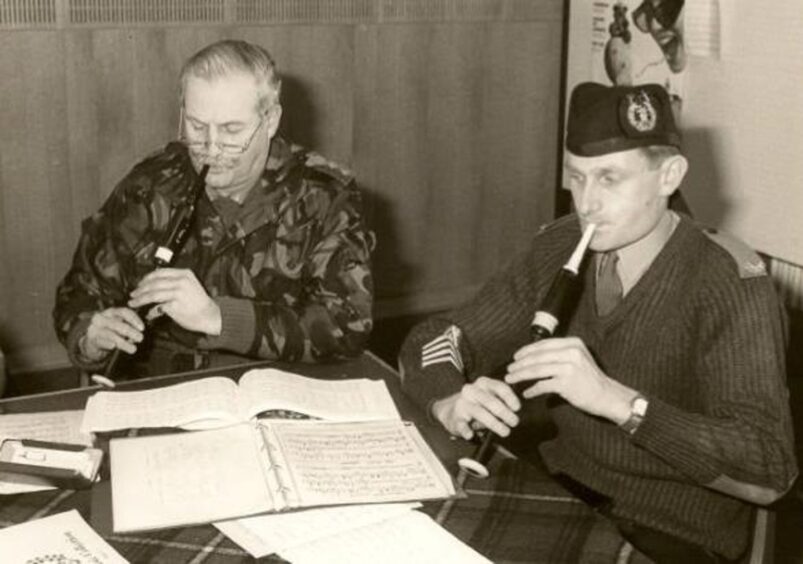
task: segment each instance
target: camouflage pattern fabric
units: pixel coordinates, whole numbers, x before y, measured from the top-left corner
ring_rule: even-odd
[[[361,214],[361,199],[352,176],[317,155],[275,137],[263,175],[241,205],[228,200],[236,208],[232,215],[220,212],[224,207],[204,196],[197,206],[192,234],[173,264],[174,268],[190,268],[222,309],[224,334],[216,338],[185,330],[165,317],[150,328],[133,361],[149,367],[148,375],[172,371],[168,360],[177,354],[192,355],[200,351],[227,350],[244,356],[291,361],[319,361],[354,356],[363,350],[372,326],[373,287],[369,257],[375,245],[373,233],[366,229]],[[184,145],[173,143],[136,165],[117,186],[98,212],[85,220],[70,270],[58,287],[53,315],[57,334],[75,364],[86,369],[98,369],[80,356],[77,345],[94,313],[112,306],[123,306],[141,278],[153,269],[152,254],[165,235],[172,209],[185,204],[196,176]],[[227,318],[251,318],[252,335],[226,335]]]

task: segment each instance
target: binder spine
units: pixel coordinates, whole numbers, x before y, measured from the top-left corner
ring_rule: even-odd
[[[256,420],[255,424],[259,441],[258,448],[263,455],[263,459],[266,463],[265,473],[269,491],[277,511],[281,511],[290,508],[298,507],[300,504],[288,474],[286,463],[279,448],[277,439],[270,424]]]

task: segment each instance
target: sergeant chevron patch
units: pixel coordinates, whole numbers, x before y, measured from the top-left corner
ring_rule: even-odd
[[[456,325],[451,325],[440,335],[428,343],[422,346],[421,361],[421,367],[424,368],[431,365],[441,363],[450,363],[457,369],[462,372],[464,367],[459,348],[459,344],[461,335],[461,331]]]

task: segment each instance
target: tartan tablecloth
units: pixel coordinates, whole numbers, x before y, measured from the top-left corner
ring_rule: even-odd
[[[539,465],[497,455],[491,477],[485,480],[469,479],[464,486],[466,497],[453,505],[442,525],[453,534],[496,563],[593,564],[647,564],[651,561],[637,551],[621,537],[614,525],[549,477],[545,470]],[[441,504],[425,506],[425,511],[434,517],[438,516]]]
[[[566,563],[642,564],[649,561],[631,549],[610,523],[550,478],[534,453],[535,438],[529,431],[521,444],[506,444],[510,449],[527,457],[527,462],[498,454],[493,458],[491,478],[484,480],[471,479],[464,484],[466,496],[455,502],[443,524],[446,529],[494,562],[559,564]],[[224,564],[256,561],[211,525],[162,530],[137,534],[114,534],[110,532],[109,484],[107,480],[90,491],[57,490],[0,497],[0,528],[69,510],[75,508],[94,529],[124,557],[133,563],[164,564],[195,563]],[[475,447],[461,440],[451,440],[441,427],[434,424],[403,395],[397,372],[372,355],[367,354],[348,362],[330,366],[323,365],[285,366],[280,364],[254,363],[225,370],[218,368],[124,384],[118,389],[146,389],[213,375],[225,375],[236,378],[246,369],[267,365],[315,377],[330,378],[363,377],[384,380],[403,417],[414,422],[451,473],[459,457],[470,453]],[[87,397],[98,388],[84,388],[0,402],[0,412],[16,413],[83,408]],[[522,413],[523,422],[548,432],[538,409],[531,414]],[[444,502],[427,502],[422,510],[434,517],[440,513]],[[285,562],[275,555],[260,562]]]
[[[496,563],[623,563],[640,564],[650,562],[621,538],[613,525],[551,479],[536,465],[513,459],[498,459],[491,478],[485,480],[470,479],[465,485],[466,497],[457,500],[443,523],[444,528]],[[257,561],[210,525],[134,534],[101,534],[124,557],[134,563],[194,563],[225,564]],[[0,497],[0,528],[72,509],[77,509],[90,524],[92,504],[90,491],[58,490]],[[424,511],[435,519],[442,507],[442,502],[425,504]],[[258,562],[286,562],[276,555]]]

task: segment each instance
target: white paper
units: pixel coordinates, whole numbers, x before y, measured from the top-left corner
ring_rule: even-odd
[[[132,438],[114,439],[110,442],[113,523],[115,532],[142,530],[209,522],[262,512],[275,507],[265,482],[264,467],[259,457],[256,442],[257,435],[249,423],[215,430]]]
[[[397,421],[387,421],[352,423],[324,423],[276,420],[267,425],[260,425],[267,443],[278,446],[272,454],[274,465],[292,470],[292,475],[279,475],[283,483],[293,482],[291,506],[337,505],[347,503],[390,502],[439,498],[454,494],[451,478],[426,444],[413,424]]]
[[[11,563],[58,562],[81,564],[121,564],[129,562],[122,557],[87,524],[76,510],[66,512],[8,527],[0,530],[0,553],[3,562]]]
[[[332,536],[281,552],[280,556],[295,564],[330,564],[380,562],[384,564],[436,564],[453,563],[468,564],[479,563],[488,564],[492,562],[460,541],[425,515],[416,511],[411,511],[397,517]]]
[[[397,503],[395,504],[371,504],[309,509],[280,514],[262,515],[215,523],[216,527],[228,537],[256,558],[262,557],[308,543],[315,540],[394,517],[420,506],[420,503]]]
[[[734,55],[737,46],[734,41],[738,42],[740,36],[734,34],[734,20],[739,3],[729,0],[697,0],[685,3],[685,20],[684,24],[685,40],[689,54],[700,57],[717,58],[727,58]]]
[[[249,423],[214,430],[111,440],[110,446],[112,485],[112,505],[115,533],[218,521],[291,508],[362,503],[414,501],[455,495],[451,479],[413,425],[399,421],[336,423],[273,420],[269,422]]]
[[[315,417],[332,420],[348,421],[401,419],[385,383],[381,380],[355,379],[331,381],[315,379],[273,369],[251,370],[243,375],[238,384],[225,377],[211,377],[151,390],[126,392],[120,391],[102,391],[89,398],[81,426],[83,432],[99,432],[130,428],[163,427],[178,427],[195,430],[217,428],[247,421],[262,411],[278,409],[292,410]]]
[[[83,415],[83,410],[63,411],[0,415],[0,443],[6,439],[31,439],[89,446],[93,445],[91,435],[80,432],[80,426]],[[32,476],[11,475],[0,473],[0,495],[5,495],[53,489],[47,480]]]
[[[241,420],[238,414],[236,384],[226,377],[211,377],[150,390],[125,392],[121,391],[101,391],[89,398],[81,428],[83,432],[99,432],[130,428],[194,426],[200,428],[218,427],[232,424]]]
[[[83,410],[72,410],[68,411],[43,412],[0,415],[0,442],[8,438],[23,439],[30,439],[92,446],[92,435],[80,432],[80,426],[83,415]]]
[[[378,380],[360,379],[324,380],[306,377],[274,369],[254,369],[244,374],[239,381],[240,393],[243,404],[242,410],[249,417],[256,416],[259,412],[274,409],[285,409],[332,421],[356,421],[401,419],[384,381]]]
[[[689,55],[701,57],[711,57],[718,58],[721,52],[720,33],[720,22],[719,0],[697,0],[685,4],[684,38]]]

